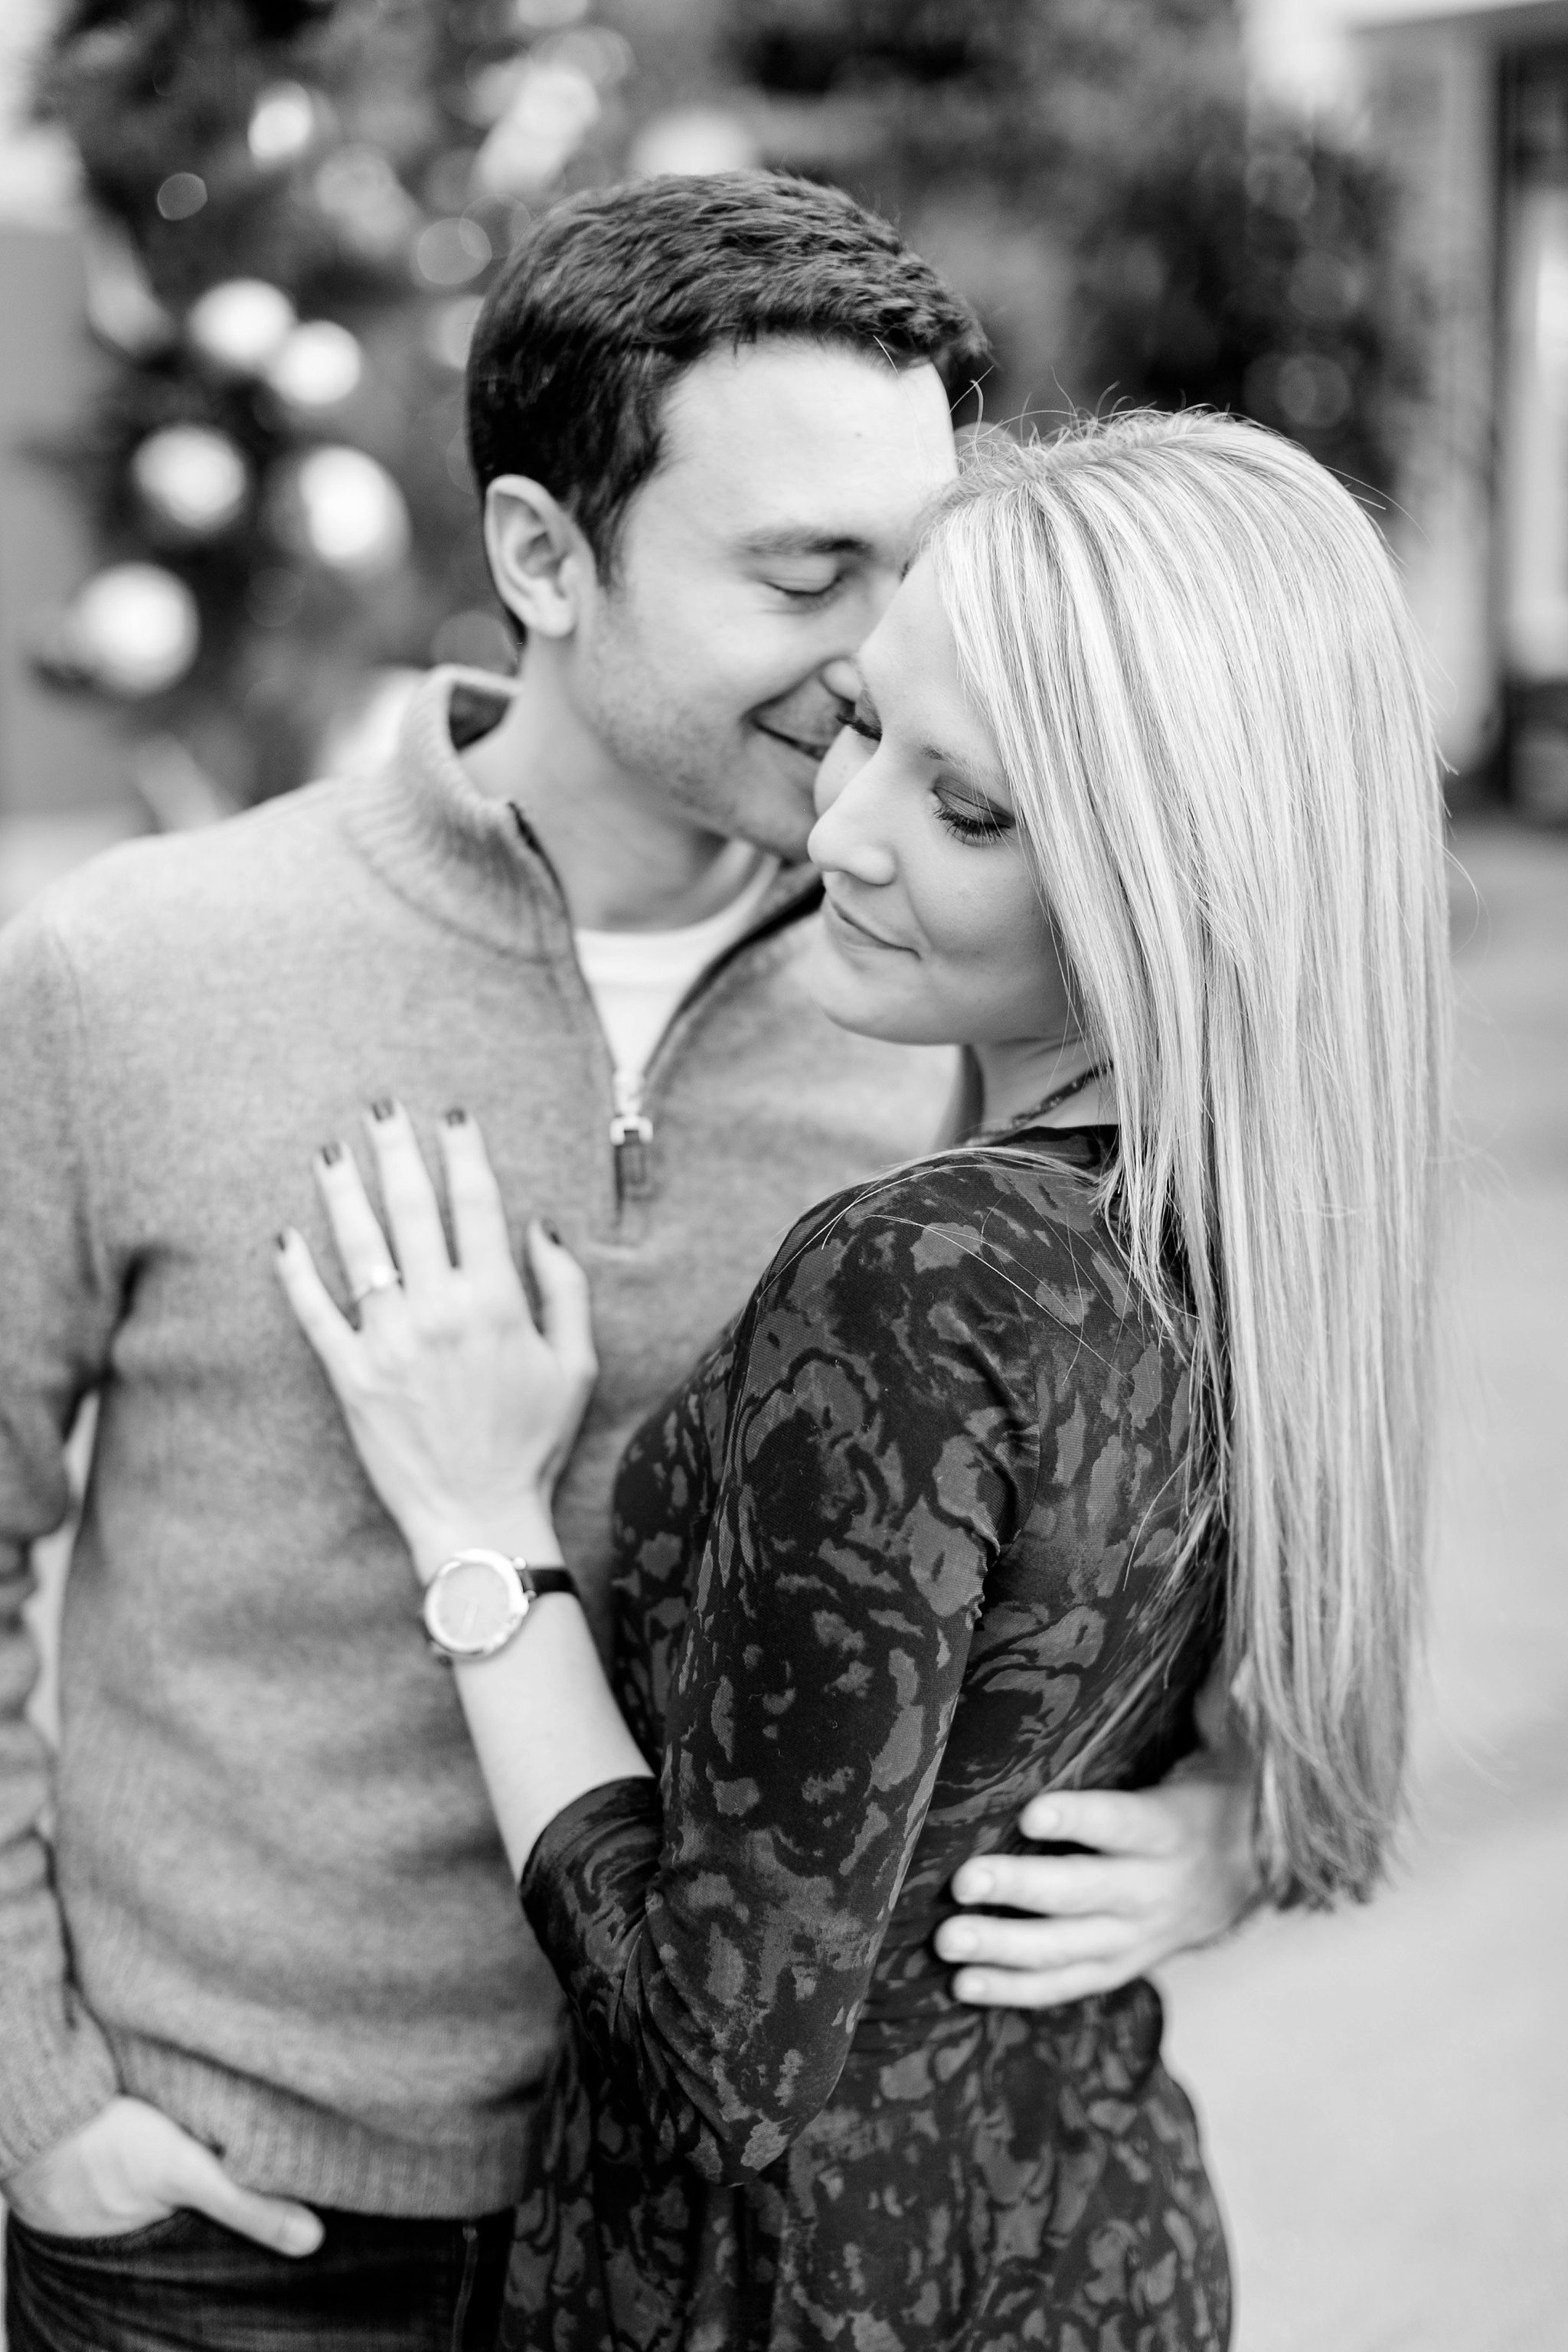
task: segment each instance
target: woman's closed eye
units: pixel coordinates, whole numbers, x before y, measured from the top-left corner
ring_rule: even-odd
[[[977,801],[966,795],[952,795],[938,786],[932,795],[937,820],[956,838],[978,844],[1001,840],[1016,830],[1016,819],[1011,813],[988,801]]]
[[[879,719],[867,698],[862,694],[852,709],[847,713],[843,724],[869,742],[879,743],[882,738],[882,730]]]

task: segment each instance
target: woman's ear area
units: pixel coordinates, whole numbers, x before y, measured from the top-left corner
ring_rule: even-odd
[[[595,559],[584,534],[552,494],[531,478],[511,473],[495,478],[487,487],[484,504],[484,537],[489,563],[497,595],[530,636],[562,638],[571,635],[582,618],[584,590],[597,578]]]

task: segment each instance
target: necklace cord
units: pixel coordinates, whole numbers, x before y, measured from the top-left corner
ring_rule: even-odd
[[[981,1130],[982,1133],[1005,1135],[1038,1123],[1053,1110],[1088,1087],[1092,1082],[1110,1075],[1110,1066],[1107,1061],[1094,1065],[997,1129]]]

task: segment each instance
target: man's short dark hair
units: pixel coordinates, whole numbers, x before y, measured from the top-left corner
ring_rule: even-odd
[[[901,369],[931,362],[955,401],[969,390],[990,355],[973,310],[880,219],[837,190],[776,173],[733,172],[710,175],[668,175],[580,194],[550,210],[523,236],[489,294],[474,333],[467,380],[468,447],[482,495],[496,477],[517,472],[546,487],[584,532],[602,575],[613,573],[616,536],[629,501],[659,463],[663,404],[679,376],[709,352],[776,336],[847,346]]]

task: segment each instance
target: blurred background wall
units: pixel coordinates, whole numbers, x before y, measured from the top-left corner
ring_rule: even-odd
[[[1256,87],[1293,94],[1346,124],[1384,162],[1401,186],[1400,247],[1426,288],[1426,396],[1414,412],[1395,484],[1404,516],[1394,531],[1440,677],[1449,755],[1459,772],[1461,805],[1497,796],[1549,823],[1568,814],[1568,5],[1547,0],[1251,0],[1247,33]]]

